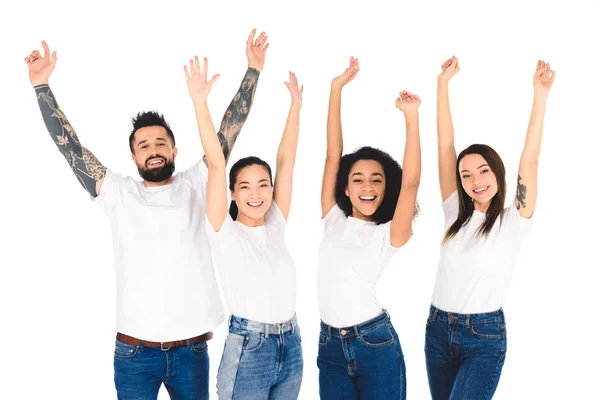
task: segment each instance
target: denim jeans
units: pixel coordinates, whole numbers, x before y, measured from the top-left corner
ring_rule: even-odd
[[[209,359],[206,342],[169,349],[164,351],[159,348],[149,347],[141,345],[136,347],[116,341],[114,356],[114,380],[119,400],[156,400],[161,384],[164,384],[172,400],[193,400],[209,398]]]
[[[498,384],[505,359],[507,341],[504,314],[502,309],[494,312],[475,314],[465,314],[449,313],[438,309],[432,305],[426,327],[425,351],[427,372],[432,400],[463,399],[483,400],[492,398]]]
[[[229,325],[229,333],[225,345],[217,377],[217,393],[219,399],[273,399],[290,400],[297,399],[301,385],[303,370],[303,361],[300,331],[295,317],[285,323],[277,324],[266,324],[232,316]]]
[[[320,397],[327,400],[338,399],[371,399],[375,400],[400,399],[406,399],[406,379],[404,358],[397,333],[391,323],[389,315],[385,310],[382,314],[370,320],[355,326],[344,328],[334,328],[322,322],[321,329],[317,362],[319,369],[319,385]]]

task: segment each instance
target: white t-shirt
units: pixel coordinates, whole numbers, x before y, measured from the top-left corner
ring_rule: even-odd
[[[208,169],[201,161],[193,167],[174,176],[171,184],[158,187],[146,187],[142,182],[118,175],[108,170],[99,195],[95,200],[110,218],[112,231],[117,283],[117,331],[147,341],[172,341],[198,336],[212,329],[224,320],[224,313],[216,282],[209,246],[204,229],[205,207],[205,197]]]
[[[278,206],[273,201],[264,218],[264,226],[250,227],[232,219],[228,214],[219,232],[215,232],[206,216],[207,233],[216,264],[225,301],[231,313],[236,316],[259,322],[272,324],[285,322],[295,315],[295,301],[296,283],[295,266],[285,244],[285,233],[287,224]]]
[[[375,288],[382,272],[398,249],[393,247],[390,242],[390,231],[391,221],[380,225],[348,216],[335,204],[323,220],[324,224],[324,235],[320,246],[318,278],[317,283],[320,314],[322,321],[331,326],[339,328],[353,326],[372,319],[383,311],[375,295]]]
[[[458,231],[457,235],[441,246],[439,263],[432,301],[433,305],[445,311],[466,314],[490,312],[500,309],[506,296],[520,247],[523,240],[532,228],[533,218],[527,219],[520,216],[513,201],[505,210],[501,226],[499,216],[487,238],[475,234],[485,218],[485,214],[475,210],[470,221]],[[442,204],[445,217],[444,232],[456,221],[458,214],[458,195],[455,190]]]

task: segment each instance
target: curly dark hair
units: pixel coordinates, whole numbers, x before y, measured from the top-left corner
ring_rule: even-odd
[[[392,220],[396,207],[399,196],[402,183],[402,168],[389,154],[383,151],[369,146],[365,146],[358,149],[352,153],[346,154],[341,158],[336,180],[335,195],[337,204],[347,217],[352,214],[352,205],[350,200],[345,191],[348,185],[348,178],[352,167],[358,160],[372,160],[377,162],[382,166],[386,181],[384,196],[383,200],[378,208],[372,216],[372,221],[378,224],[386,223]],[[418,204],[415,207],[415,218],[418,213]]]

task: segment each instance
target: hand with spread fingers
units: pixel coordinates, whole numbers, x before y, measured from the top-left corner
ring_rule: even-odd
[[[194,59],[189,61],[189,71],[186,65],[184,67],[184,71],[187,81],[188,90],[193,102],[196,103],[206,100],[216,79],[221,75],[218,74],[214,75],[209,81],[207,80],[208,68],[208,61],[205,56],[203,66],[201,70],[198,56],[195,56]]]
[[[348,83],[353,80],[358,73],[360,68],[359,67],[359,62],[358,58],[351,57],[350,61],[349,66],[344,72],[344,73],[334,78],[331,83],[332,88],[342,88]]]
[[[44,52],[43,57],[38,50],[33,50],[29,56],[24,59],[28,66],[29,72],[29,78],[32,85],[35,86],[44,84],[48,84],[49,78],[54,69],[57,60],[56,51],[51,53],[49,47],[45,41],[42,41],[42,45]]]
[[[459,63],[457,58],[454,56],[444,62],[441,66],[442,71],[437,78],[447,82],[458,72],[460,71]]]
[[[405,116],[411,115],[417,113],[418,109],[421,104],[421,100],[419,96],[413,94],[407,91],[401,91],[396,99],[395,103],[397,108],[405,114]]]
[[[284,83],[290,92],[291,96],[292,106],[296,106],[301,109],[302,103],[302,98],[304,86],[302,85],[299,89],[297,77],[293,72],[289,72],[289,82],[284,82]]]
[[[550,64],[545,62],[546,61],[539,60],[537,64],[536,70],[533,78],[534,89],[536,93],[544,94],[548,94],[553,84],[556,73],[551,69]]]
[[[246,45],[246,52],[248,60],[248,67],[253,68],[261,72],[262,72],[264,65],[266,52],[269,46],[268,40],[268,36],[263,31],[255,40],[256,30],[254,28],[248,38]]]

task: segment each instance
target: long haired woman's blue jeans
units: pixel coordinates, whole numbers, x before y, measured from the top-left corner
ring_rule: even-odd
[[[436,308],[432,304],[426,326],[425,348],[426,364],[430,389],[433,400],[464,399],[483,400],[492,398],[498,384],[505,359],[507,341],[504,314],[502,310],[487,313],[475,314],[467,314],[449,313]]]

